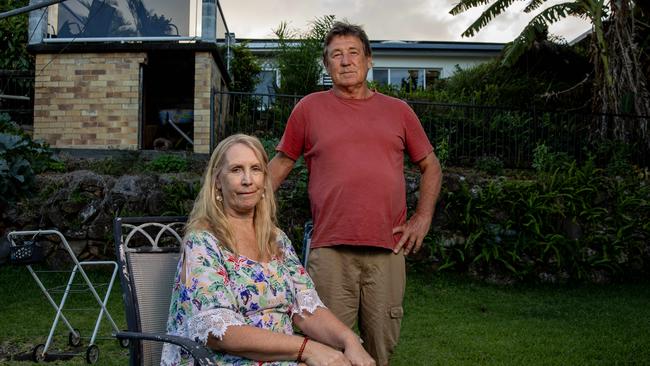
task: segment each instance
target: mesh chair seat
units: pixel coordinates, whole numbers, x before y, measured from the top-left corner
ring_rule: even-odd
[[[126,315],[129,332],[117,333],[117,338],[131,339],[130,352],[130,366],[138,365],[147,366],[160,364],[163,341],[180,345],[190,352],[197,363],[203,365],[211,364],[212,353],[202,345],[193,341],[165,335],[171,297],[182,241],[181,231],[186,221],[186,217],[142,217],[140,218],[116,218],[114,223],[116,250],[118,256]]]

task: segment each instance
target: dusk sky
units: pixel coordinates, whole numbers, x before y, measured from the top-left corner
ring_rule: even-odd
[[[515,38],[532,17],[521,11],[529,1],[515,2],[507,12],[497,17],[474,38],[462,38],[461,33],[483,12],[482,7],[456,16],[449,15],[449,10],[459,1],[455,0],[400,0],[396,1],[380,0],[326,0],[320,1],[298,0],[277,0],[273,1],[247,0],[219,0],[230,31],[235,33],[237,38],[274,38],[272,31],[283,21],[288,21],[291,29],[307,30],[310,21],[328,14],[335,15],[337,19],[346,19],[350,22],[363,25],[370,39],[377,40],[461,41],[472,42],[508,42]],[[578,19],[565,19],[555,24],[551,29],[551,33],[564,37],[568,42],[589,29],[589,23]],[[559,0],[550,0],[546,6],[562,2]]]

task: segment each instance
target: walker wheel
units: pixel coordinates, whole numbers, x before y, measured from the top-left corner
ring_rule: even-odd
[[[130,344],[130,339],[124,338],[120,339],[119,338],[119,343],[122,348],[129,348]]]
[[[80,333],[78,329],[75,329],[71,332],[69,332],[69,338],[68,336],[69,345],[73,347],[76,347],[80,345],[81,343],[81,338]]]
[[[45,348],[45,344],[38,344],[33,348],[32,353],[32,360],[37,363],[42,362],[45,360],[45,356],[43,352]]]
[[[94,364],[98,361],[99,355],[99,348],[95,345],[90,345],[87,350],[86,353],[86,362],[89,364]]]

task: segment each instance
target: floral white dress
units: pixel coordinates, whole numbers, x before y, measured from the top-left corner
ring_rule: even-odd
[[[221,339],[230,325],[248,325],[286,334],[293,334],[292,316],[306,311],[312,313],[318,307],[324,307],[315,290],[313,282],[301,264],[285,232],[279,232],[277,241],[283,255],[266,263],[257,262],[244,256],[238,256],[219,244],[217,239],[207,231],[190,233],[186,236],[175,279],[167,326],[167,333],[200,341],[205,345],[209,333]],[[161,366],[193,365],[192,357],[176,345],[164,344],[162,353]],[[295,365],[295,362],[260,362],[218,352],[215,360],[218,365],[244,366],[249,365]],[[183,282],[180,271],[183,267],[186,271]]]

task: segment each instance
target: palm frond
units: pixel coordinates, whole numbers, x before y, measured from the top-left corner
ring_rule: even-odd
[[[546,9],[541,12],[533,19],[540,18],[540,17],[544,19],[550,24],[554,23],[562,19],[566,18],[570,16],[578,16],[585,13],[586,9],[582,5],[577,2],[567,2],[563,3],[557,4]]]
[[[529,4],[525,7],[523,11],[526,13],[529,13],[538,8],[546,2],[548,0],[531,0]]]
[[[306,36],[306,38],[323,41],[325,37],[329,31],[332,27],[335,21],[335,15],[327,15],[315,18],[311,23],[311,29]]]
[[[548,28],[542,19],[537,20],[533,19],[522,31],[517,38],[504,46],[502,64],[508,66],[512,66],[527,50],[531,48],[536,39],[536,35]]]
[[[504,47],[502,64],[507,65],[513,65],[525,51],[529,49],[536,39],[536,35],[547,30],[550,25],[562,19],[572,15],[580,8],[580,5],[575,3],[561,3],[550,7],[544,10],[534,17],[515,39]]]
[[[452,15],[457,15],[463,12],[479,6],[487,4],[491,2],[493,0],[462,0],[452,8],[449,12]]]
[[[463,37],[471,37],[473,36],[484,27],[495,17],[499,15],[507,9],[511,4],[518,0],[498,0],[493,4],[480,15],[478,19],[467,28],[462,34]]]

